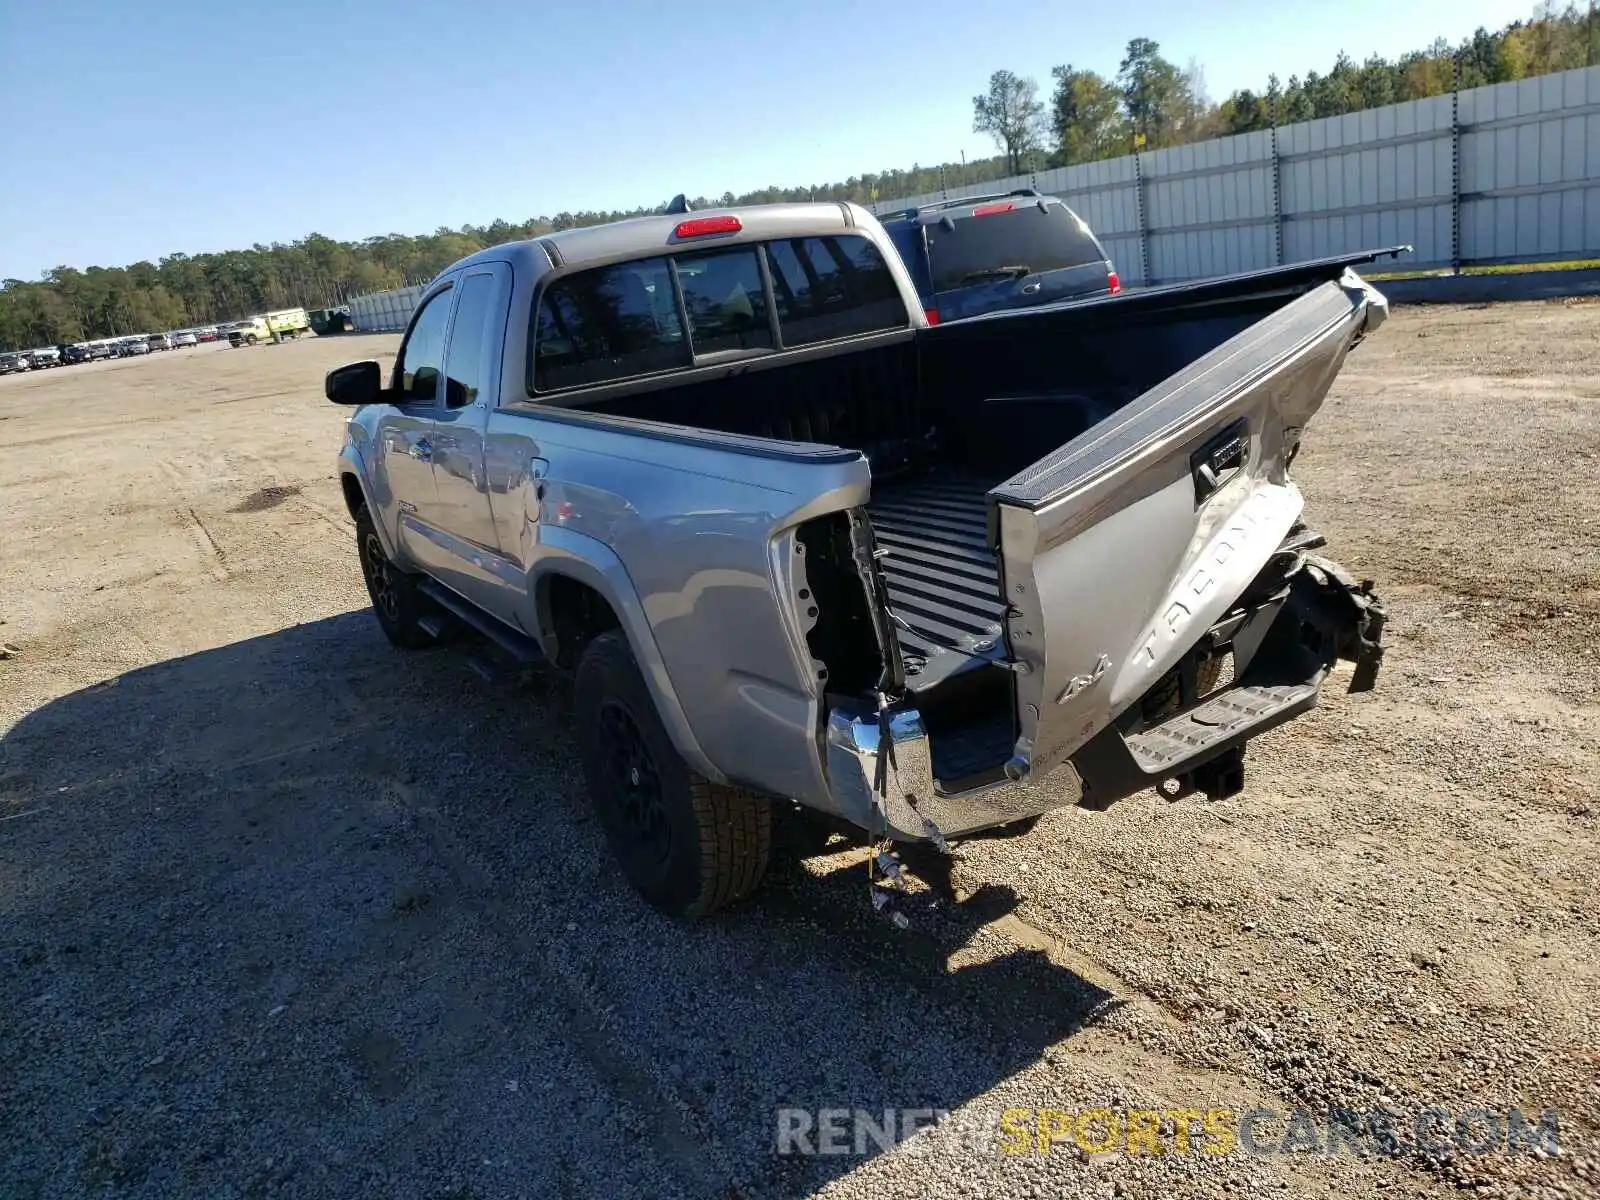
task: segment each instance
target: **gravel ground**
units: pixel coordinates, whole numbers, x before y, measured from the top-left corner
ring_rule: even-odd
[[[1600,784],[1600,305],[1546,304],[1402,310],[1350,360],[1296,470],[1334,555],[1379,584],[1391,610],[1390,652],[1376,693],[1342,695],[1253,746],[1245,794],[1218,804],[1136,797],[1103,814],[1059,811],[1028,836],[915,856],[905,931],[870,911],[861,851],[789,820],[768,886],[740,909],[692,927],[655,917],[619,883],[587,811],[558,687],[480,683],[456,649],[407,656],[387,647],[367,612],[333,464],[341,415],[317,395],[322,371],[356,355],[392,356],[395,338],[353,337],[236,351],[211,347],[0,380],[0,984],[0,1191],[9,1196],[955,1196],[1492,1195],[1591,1196],[1600,1191]],[[1558,1111],[1559,1155],[1174,1153],[1152,1154],[1001,1151],[1003,1110],[1367,1108]],[[949,1110],[942,1128],[892,1150],[813,1158],[774,1154],[779,1107]]]

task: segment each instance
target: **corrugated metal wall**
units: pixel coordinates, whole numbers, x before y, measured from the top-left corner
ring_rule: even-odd
[[[1065,199],[1099,235],[1125,283],[1181,281],[1401,243],[1414,245],[1415,255],[1394,265],[1420,268],[1600,257],[1600,67],[1592,67],[1178,147],[875,203],[880,216],[925,203],[1032,186]],[[355,298],[350,302],[359,329],[401,329],[422,289],[414,287]]]
[[[1583,70],[1461,93],[1461,237],[1468,257],[1478,261],[1594,256],[1600,249],[1600,66]]]
[[[356,329],[367,332],[403,329],[424,289],[419,285],[399,289],[354,297],[349,302]]]
[[[1065,199],[1098,232],[1126,282],[1162,282],[1197,278],[1403,242],[1416,247],[1406,266],[1429,267],[1600,256],[1600,67],[1591,67],[1226,138],[875,204],[878,214],[945,199],[1031,186]]]

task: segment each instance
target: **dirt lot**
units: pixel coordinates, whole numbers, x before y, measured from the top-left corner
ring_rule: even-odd
[[[405,1196],[1071,1196],[1520,1194],[1594,1196],[1600,1179],[1600,306],[1545,304],[1401,311],[1354,356],[1310,434],[1297,474],[1336,555],[1381,586],[1393,614],[1380,689],[1325,704],[1253,749],[1246,793],[1221,804],[1138,797],[1101,814],[1060,811],[1026,838],[960,846],[947,881],[926,861],[905,932],[871,912],[861,855],[839,843],[819,855],[797,824],[764,892],[734,912],[690,928],[654,916],[618,882],[587,812],[558,688],[481,683],[454,648],[406,656],[388,647],[368,614],[332,463],[343,417],[320,398],[321,373],[349,357],[392,355],[396,339],[353,337],[239,351],[210,348],[0,379],[0,998],[0,1175],[6,1195]],[[1560,1154],[1270,1154],[1146,1153],[1002,1153],[997,1122],[1003,1109],[1369,1109],[1382,1104],[1409,1116],[1420,1108],[1558,1111]],[[774,1155],[777,1108],[951,1109],[948,1128],[893,1150],[809,1158]],[[1286,1120],[1271,1118],[1255,1137],[1278,1146]]]

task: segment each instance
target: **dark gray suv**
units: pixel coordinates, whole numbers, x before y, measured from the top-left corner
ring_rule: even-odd
[[[1114,266],[1091,229],[1060,198],[1027,189],[926,205],[880,218],[916,283],[928,321],[935,323],[997,310],[1119,292],[1122,288]]]

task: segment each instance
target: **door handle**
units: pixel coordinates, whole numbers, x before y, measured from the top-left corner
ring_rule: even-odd
[[[413,441],[410,448],[410,455],[416,460],[422,462],[431,462],[433,447],[431,441],[424,437]]]

